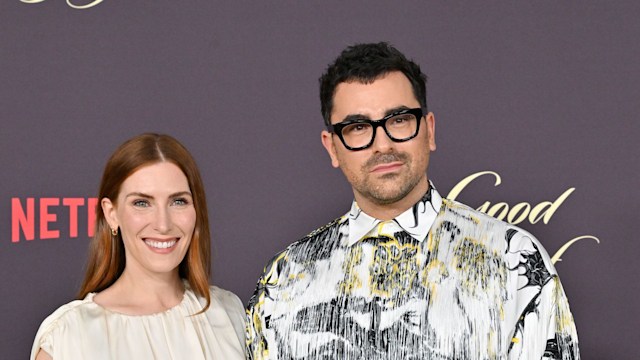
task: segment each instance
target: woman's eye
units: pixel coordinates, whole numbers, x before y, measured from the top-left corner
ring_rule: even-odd
[[[133,206],[138,207],[147,207],[150,205],[148,201],[146,200],[138,199],[133,201]]]
[[[188,199],[184,198],[176,198],[175,200],[174,198],[173,204],[179,206],[184,206],[189,204],[189,203]]]

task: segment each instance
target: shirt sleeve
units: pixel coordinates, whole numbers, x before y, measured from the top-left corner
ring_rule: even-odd
[[[268,323],[270,317],[269,306],[273,298],[273,293],[277,284],[278,278],[278,269],[282,260],[286,257],[284,252],[279,254],[267,265],[258,281],[257,287],[252,297],[249,302],[247,310],[247,354],[249,359],[260,360],[269,358],[269,344],[267,339]]]
[[[570,311],[567,298],[557,275],[553,275],[541,289],[539,293],[534,297],[521,315],[517,325],[509,352],[509,359],[576,360],[580,359],[578,344],[577,333],[572,315]]]

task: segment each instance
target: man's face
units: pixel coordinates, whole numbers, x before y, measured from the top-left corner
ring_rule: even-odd
[[[322,142],[330,156],[333,166],[341,169],[352,186],[357,203],[367,202],[373,205],[387,205],[396,203],[406,198],[417,202],[428,187],[426,172],[428,165],[430,152],[436,149],[434,137],[435,121],[432,113],[428,113],[420,120],[419,134],[414,138],[405,142],[393,142],[381,128],[377,129],[372,147],[357,151],[348,150],[336,135],[326,131],[322,132]],[[413,93],[410,81],[400,72],[391,72],[368,84],[357,82],[340,83],[336,88],[331,117],[332,124],[341,122],[351,115],[374,120],[380,119],[398,108],[417,108],[421,106]]]

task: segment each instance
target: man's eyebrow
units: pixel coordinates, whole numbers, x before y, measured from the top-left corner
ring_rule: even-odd
[[[403,105],[400,106],[396,107],[390,109],[386,111],[385,116],[395,113],[405,110],[411,109],[407,106]]]
[[[362,114],[350,114],[343,118],[341,122],[351,121],[362,120],[371,120],[370,116]],[[409,107],[403,105],[388,109],[385,112],[385,116],[395,113],[400,111],[409,109]]]
[[[350,114],[343,118],[341,122],[351,121],[364,120],[370,120],[370,118],[368,115],[358,114]]]

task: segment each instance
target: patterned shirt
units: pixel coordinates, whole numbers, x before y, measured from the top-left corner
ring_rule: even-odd
[[[354,201],[349,213],[315,231],[277,255],[266,267],[248,307],[248,354],[254,359],[579,359],[577,334],[565,294],[548,255],[537,240],[527,232],[458,203],[442,199],[431,183],[430,188],[420,201],[393,220],[383,222],[364,213]]]

